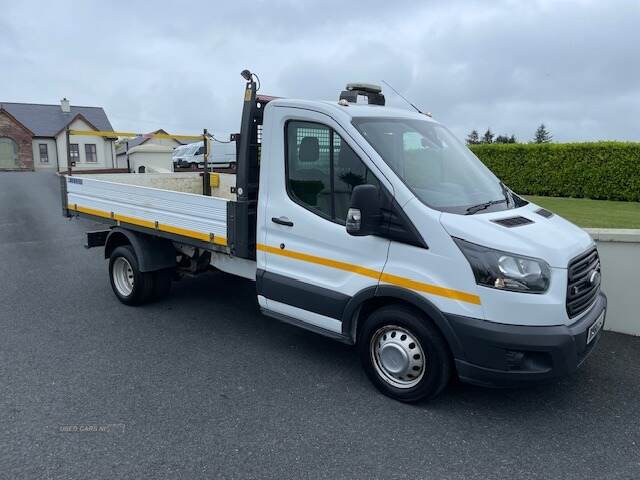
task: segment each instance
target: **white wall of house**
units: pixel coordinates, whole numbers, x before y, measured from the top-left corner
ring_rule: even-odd
[[[70,144],[78,144],[79,148],[79,157],[74,168],[83,170],[113,168],[115,165],[115,140],[94,136],[86,136],[72,135],[70,139]],[[59,158],[60,170],[67,170],[67,155],[66,132],[63,130],[56,138],[58,159]],[[92,130],[94,129],[81,119],[77,119],[68,127],[73,130]],[[86,145],[96,145],[96,162],[87,162]]]
[[[150,144],[168,146],[175,148],[181,145],[183,145],[177,141],[173,139],[157,138],[151,138],[144,143],[146,145]]]
[[[132,172],[140,172],[140,168],[144,167],[144,173],[155,172],[173,172],[173,161],[172,156],[173,150],[173,146],[146,143],[129,149],[129,159]]]
[[[116,156],[116,168],[127,168],[127,155],[125,154],[120,154]]]
[[[183,144],[173,139],[157,138],[153,138],[153,137],[148,139],[143,143],[137,147],[132,147],[129,151],[129,155],[137,148],[141,146],[146,146],[153,145],[166,147],[170,147],[172,151],[177,147]],[[121,153],[116,156],[116,168],[127,168],[127,153]],[[136,171],[133,167],[133,165],[129,157],[129,164],[131,167],[132,171]]]
[[[57,157],[58,159],[57,147],[55,139],[49,138],[42,138],[34,137],[32,140],[32,146],[34,165],[35,170],[55,170],[57,166]],[[40,153],[40,144],[47,144],[48,162],[45,162]]]

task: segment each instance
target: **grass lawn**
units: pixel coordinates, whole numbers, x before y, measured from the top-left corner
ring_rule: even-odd
[[[640,202],[633,202],[564,198],[532,196],[526,196],[527,199],[565,218],[582,227],[640,229]]]

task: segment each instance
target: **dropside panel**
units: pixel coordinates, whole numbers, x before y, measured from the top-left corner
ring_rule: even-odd
[[[117,224],[121,223],[189,238],[219,246],[227,246],[227,208],[228,200],[219,198],[105,181],[74,176],[65,178],[67,191],[66,206],[69,211],[107,219]]]

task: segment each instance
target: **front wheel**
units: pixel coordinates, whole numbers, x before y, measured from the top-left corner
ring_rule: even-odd
[[[367,376],[382,393],[403,402],[413,402],[433,398],[441,392],[450,380],[452,369],[451,356],[446,342],[438,330],[427,317],[410,308],[402,305],[390,305],[376,310],[367,318],[358,335],[358,347],[360,359]]]
[[[153,272],[140,272],[137,258],[131,246],[127,245],[115,248],[110,256],[109,267],[110,282],[113,290],[117,298],[123,303],[127,305],[140,305],[150,300],[153,296],[154,291],[153,284]]]

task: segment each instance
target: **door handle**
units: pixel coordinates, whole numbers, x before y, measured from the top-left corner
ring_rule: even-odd
[[[277,223],[277,224],[291,227],[295,224],[286,217],[282,216],[283,217],[272,217],[272,222]]]

